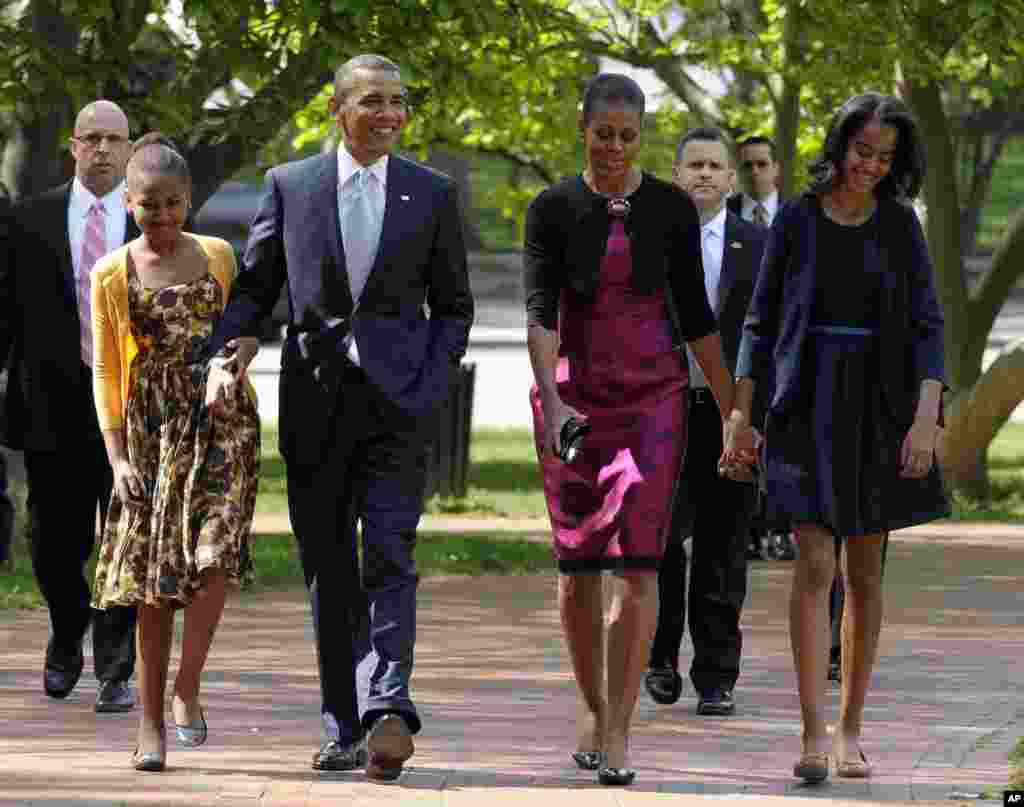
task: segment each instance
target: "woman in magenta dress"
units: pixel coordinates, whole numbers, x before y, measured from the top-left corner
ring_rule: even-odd
[[[527,214],[524,258],[529,350],[536,381],[531,394],[535,434],[560,575],[558,597],[562,622],[583,704],[574,761],[583,769],[598,769],[602,784],[626,785],[635,778],[629,760],[629,727],[657,618],[657,571],[664,550],[668,518],[685,445],[687,365],[680,352],[686,341],[708,377],[720,411],[729,413],[734,391],[704,287],[698,213],[684,192],[633,167],[642,141],[644,95],[635,82],[624,76],[603,73],[591,81],[585,92],[580,126],[585,146],[586,171],[543,191],[531,204]],[[560,460],[560,432],[570,416],[591,426],[575,462]],[[611,606],[606,639],[602,609],[602,570],[614,571],[618,583]],[[737,449],[750,443],[749,433],[724,441]]]

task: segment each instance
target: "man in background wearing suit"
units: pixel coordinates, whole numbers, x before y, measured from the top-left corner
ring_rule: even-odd
[[[687,453],[679,484],[667,548],[659,574],[659,618],[644,685],[656,703],[673,704],[681,695],[682,681],[678,671],[680,647],[686,622],[686,554],[682,538],[692,534],[692,558],[689,592],[689,624],[694,653],[689,675],[698,694],[698,715],[729,715],[735,711],[733,692],[739,673],[742,639],[739,622],[747,587],[747,542],[749,519],[756,497],[755,486],[720,476],[717,465],[723,449],[719,413],[698,365],[690,359],[690,406]],[[676,184],[691,195],[700,215],[704,274],[709,301],[717,317],[726,363],[734,371],[744,317],[754,288],[765,241],[764,232],[725,210],[725,202],[735,176],[728,143],[721,130],[700,127],[685,134],[678,144],[674,172]]]
[[[737,149],[740,181],[742,192],[731,197],[728,202],[728,209],[734,214],[766,230],[771,224],[780,204],[778,189],[779,166],[775,154],[775,144],[771,139],[761,136],[752,136],[740,142]]]
[[[11,357],[1,441],[10,448],[23,451],[28,485],[31,554],[36,578],[49,609],[52,630],[44,665],[44,691],[53,698],[64,698],[74,689],[84,666],[83,637],[92,622],[94,667],[100,686],[95,706],[97,712],[129,711],[135,698],[128,684],[135,663],[135,608],[92,611],[85,567],[95,542],[97,506],[104,519],[112,490],[112,476],[97,419],[92,392],[92,349],[90,303],[90,273],[98,258],[139,235],[123,204],[123,178],[130,149],[128,120],[118,105],[102,100],[89,103],[77,116],[70,146],[76,168],[72,181],[15,205],[11,215],[7,254],[0,263],[0,357]]]
[[[319,665],[325,742],[312,759],[316,770],[349,770],[365,765],[369,779],[395,779],[413,752],[412,736],[421,726],[409,689],[415,637],[417,575],[413,551],[425,484],[427,449],[436,429],[438,408],[449,395],[454,374],[467,345],[474,309],[454,185],[450,179],[392,153],[408,118],[408,100],[398,66],[383,57],[363,54],[339,68],[330,105],[343,139],[338,150],[269,171],[261,205],[253,223],[241,272],[210,348],[214,355],[206,399],[216,407],[222,388],[238,381],[223,346],[240,335],[254,335],[287,284],[290,322],[282,354],[279,419],[280,450],[287,464],[289,509],[311,598]],[[362,526],[362,569],[357,565],[357,520]]]
[[[737,148],[741,192],[730,197],[726,208],[735,215],[763,229],[769,228],[781,204],[778,188],[779,166],[775,153],[775,144],[771,139],[761,136],[752,136],[741,141]],[[795,558],[795,548],[790,531],[778,525],[761,525],[755,517],[751,537],[748,558],[791,560]]]

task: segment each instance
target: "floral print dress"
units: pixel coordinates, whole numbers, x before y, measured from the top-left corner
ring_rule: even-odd
[[[206,367],[195,360],[223,310],[222,288],[210,272],[194,281],[153,290],[142,287],[134,268],[128,267],[128,295],[132,334],[140,349],[131,367],[125,418],[126,446],[129,460],[147,489],[143,501],[121,501],[115,489],[110,506],[96,570],[93,605],[98,608],[139,604],[185,606],[201,586],[203,571],[214,568],[226,571],[229,581],[239,584],[251,579],[250,529],[256,500],[260,450],[260,426],[255,402],[246,385],[236,385],[236,394],[226,403],[224,416],[214,416],[204,404]]]

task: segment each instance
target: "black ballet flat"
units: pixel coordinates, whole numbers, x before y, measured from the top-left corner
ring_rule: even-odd
[[[578,767],[583,770],[597,770],[601,767],[602,759],[602,753],[599,751],[577,751],[572,753],[572,758]]]
[[[598,770],[598,780],[601,785],[610,786],[627,786],[633,783],[636,774],[635,770],[626,768],[615,768],[605,767]]]

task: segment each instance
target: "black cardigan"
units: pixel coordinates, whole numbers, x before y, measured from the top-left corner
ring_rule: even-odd
[[[597,289],[611,223],[606,199],[590,190],[579,175],[547,188],[530,203],[526,219],[524,253],[524,282],[528,325],[538,324],[552,331],[557,327],[559,296],[566,285],[585,296],[592,297]],[[677,341],[691,342],[716,331],[716,322],[707,300],[701,256],[700,218],[690,197],[675,186],[645,173],[640,187],[629,198],[631,209],[624,225],[631,242],[633,291],[647,296],[666,288],[678,319]]]

